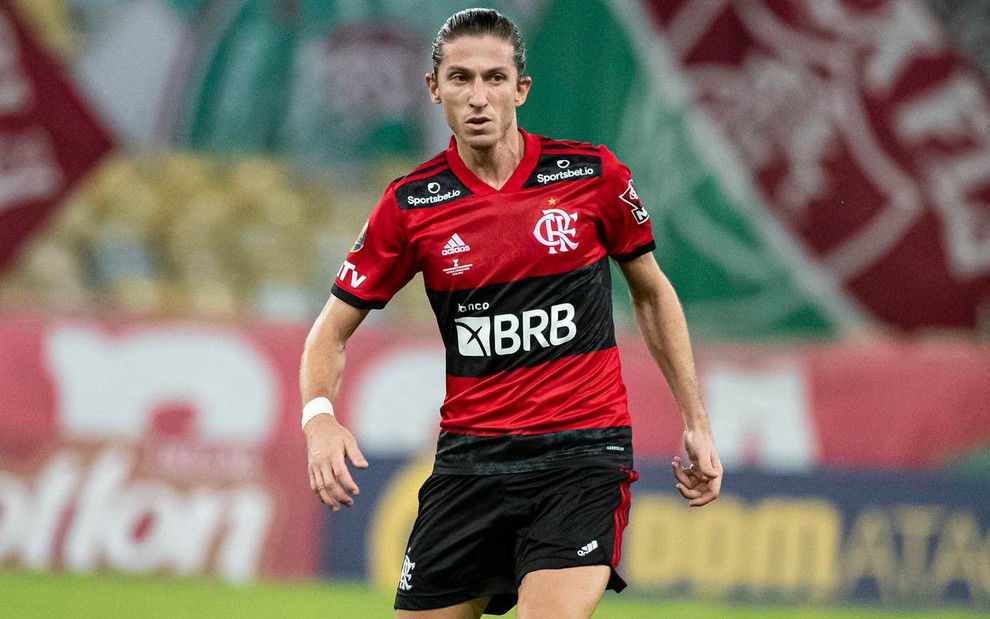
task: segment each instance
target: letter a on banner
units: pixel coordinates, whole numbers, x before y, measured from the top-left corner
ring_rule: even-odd
[[[7,267],[17,250],[32,233],[39,229],[57,208],[71,188],[79,182],[112,147],[111,138],[75,92],[56,64],[33,39],[7,0],[0,0],[0,273]]]

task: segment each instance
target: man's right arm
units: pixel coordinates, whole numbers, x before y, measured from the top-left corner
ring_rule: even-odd
[[[369,310],[357,309],[332,295],[315,322],[306,340],[300,371],[302,402],[309,402],[318,397],[327,397],[332,403],[338,394],[344,368],[346,344],[349,338],[367,315]],[[340,505],[351,506],[359,490],[352,478],[345,461],[349,459],[356,468],[365,468],[369,465],[361,453],[353,436],[332,414],[318,414],[307,422],[303,429],[307,442],[309,476],[311,487],[323,502],[335,511],[339,511]]]

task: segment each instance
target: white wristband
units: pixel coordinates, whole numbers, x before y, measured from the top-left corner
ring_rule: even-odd
[[[324,397],[315,397],[303,407],[303,411],[301,423],[303,429],[309,421],[317,415],[326,414],[334,416],[334,412],[332,404],[328,398]]]

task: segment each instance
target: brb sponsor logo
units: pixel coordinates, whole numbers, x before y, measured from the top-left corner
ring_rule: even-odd
[[[513,355],[521,350],[528,352],[538,348],[547,348],[564,344],[573,340],[577,334],[577,327],[574,321],[575,309],[569,302],[552,306],[549,310],[537,309],[523,311],[521,315],[511,314],[497,314],[493,316],[455,318],[459,353],[465,357],[485,357]]]

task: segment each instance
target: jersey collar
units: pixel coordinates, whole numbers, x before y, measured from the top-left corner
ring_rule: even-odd
[[[538,137],[534,136],[519,128],[520,133],[524,139],[524,156],[508,180],[501,189],[497,190],[477,177],[464,163],[457,152],[455,136],[452,136],[446,154],[447,161],[454,173],[462,183],[476,195],[509,192],[520,189],[535,168],[539,159],[540,151],[540,141]]]

